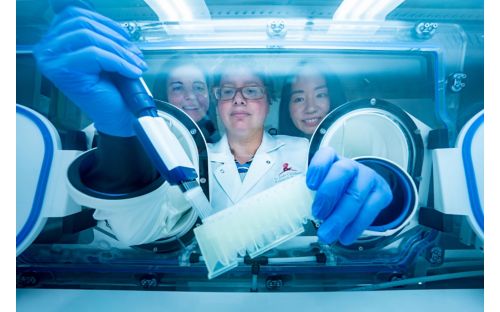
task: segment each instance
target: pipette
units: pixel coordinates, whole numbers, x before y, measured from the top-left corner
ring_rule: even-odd
[[[129,109],[138,120],[133,124],[138,138],[150,159],[162,177],[172,185],[178,185],[192,206],[197,212],[202,220],[211,215],[212,209],[209,202],[197,180],[198,176],[191,161],[178,140],[169,128],[166,122],[163,118],[158,116],[157,109],[152,96],[142,77],[138,79],[132,79],[116,74],[111,76],[114,83],[119,90]],[[52,0],[51,4],[55,13],[59,13],[65,8],[69,6],[75,6],[93,11],[92,5],[88,2],[83,0]]]

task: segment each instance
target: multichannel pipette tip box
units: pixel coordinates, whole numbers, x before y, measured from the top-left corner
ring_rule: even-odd
[[[311,206],[313,199],[313,192],[306,187],[305,176],[300,175],[284,181],[263,192],[242,201],[205,219],[203,224],[194,230],[201,252],[208,270],[208,279],[213,278],[228,271],[237,266],[238,262],[238,256],[242,257],[247,254],[253,258],[298,235],[304,231],[304,225],[311,216]]]

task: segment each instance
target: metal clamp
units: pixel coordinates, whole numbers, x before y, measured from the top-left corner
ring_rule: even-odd
[[[415,26],[415,36],[420,39],[430,39],[435,33],[437,29],[438,25],[437,23],[423,22],[420,23]]]
[[[279,38],[283,38],[285,37],[287,33],[287,29],[285,21],[280,19],[281,20],[274,20],[270,21],[267,25],[267,34],[269,38],[274,38],[272,39]]]
[[[450,75],[448,79],[448,83],[452,92],[459,92],[466,86],[465,81],[466,77],[468,76],[464,73],[455,73],[451,75]]]
[[[122,23],[122,27],[128,32],[132,41],[138,41],[141,39],[142,35],[142,30],[140,26],[135,22],[124,22],[126,23]]]

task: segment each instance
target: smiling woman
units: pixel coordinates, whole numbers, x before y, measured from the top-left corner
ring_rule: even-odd
[[[210,102],[208,81],[207,76],[203,68],[196,61],[193,57],[183,56],[174,56],[163,64],[156,78],[154,87],[155,98],[165,101],[181,109],[195,121],[199,126],[208,142],[212,142],[218,140],[218,134],[214,122],[211,120],[209,112]]]
[[[193,118],[197,122],[206,115],[208,108],[208,98],[207,85],[201,71],[193,65],[188,64],[186,65],[182,65],[172,70],[169,78],[166,83],[167,85],[167,97],[169,102],[180,108]]]
[[[324,70],[325,64],[316,64],[309,62],[302,62],[293,70],[290,76],[286,78],[283,86],[280,107],[280,121],[279,123],[280,133],[290,135],[300,136],[309,138],[323,119],[332,109],[345,102],[345,98],[343,89],[338,78],[329,71]]]

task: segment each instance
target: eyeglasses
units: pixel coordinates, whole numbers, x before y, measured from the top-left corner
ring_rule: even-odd
[[[240,91],[244,99],[249,100],[257,100],[263,98],[265,94],[265,88],[260,86],[246,86],[241,88],[229,87],[218,87],[214,88],[215,98],[218,100],[224,101],[233,100],[236,94]]]

